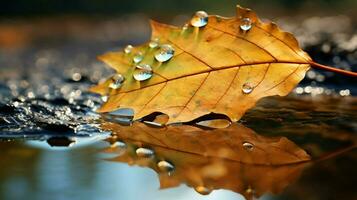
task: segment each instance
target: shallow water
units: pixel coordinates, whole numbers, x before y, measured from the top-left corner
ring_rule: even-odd
[[[356,195],[354,185],[357,180],[355,168],[357,161],[355,122],[355,108],[351,113],[331,110],[328,115],[343,116],[351,123],[349,128],[323,124],[312,126],[310,122],[300,122],[299,128],[296,132],[296,123],[282,116],[287,111],[277,111],[269,114],[268,120],[277,119],[274,127],[256,133],[251,129],[240,125],[232,130],[206,130],[186,125],[174,127],[179,130],[157,128],[140,123],[129,126],[124,126],[103,121],[101,128],[104,132],[91,133],[91,137],[83,136],[79,137],[64,133],[55,133],[60,136],[46,141],[38,138],[4,141],[0,145],[2,158],[0,175],[1,195],[2,199],[76,199],[117,199],[241,199],[259,196],[263,199],[341,199],[353,199]],[[248,126],[264,127],[263,123],[271,123],[256,117],[268,102],[284,103],[284,100],[271,100],[263,101],[256,109],[249,112],[244,123]],[[162,171],[155,165],[162,160],[169,161],[175,168],[171,171]],[[154,151],[154,156],[144,157],[134,152],[140,146]],[[294,109],[289,111],[303,115],[312,115],[317,111],[313,110]],[[196,192],[193,188],[199,189],[201,185],[212,191],[209,195],[204,196]],[[245,151],[242,147],[243,141],[249,141],[255,145],[252,151]],[[256,125],[248,124],[255,118],[260,124]],[[112,137],[104,131],[113,132]],[[282,139],[282,134],[288,138]],[[335,104],[329,106],[336,108]]]
[[[94,111],[102,102],[101,97],[87,92],[87,87],[112,74],[110,70],[95,60],[95,56],[104,52],[123,47],[132,33],[122,27],[124,18],[84,25],[84,32],[94,27],[101,27],[97,33],[84,38],[74,35],[56,35],[51,39],[47,36],[36,36],[35,42],[18,43],[16,48],[2,47],[0,57],[0,156],[0,199],[238,199],[259,197],[265,199],[357,199],[354,185],[357,181],[356,167],[357,111],[356,85],[354,79],[314,70],[310,71],[304,81],[287,97],[272,97],[262,100],[237,123],[223,130],[213,130],[187,125],[163,129],[136,122],[131,126],[122,126],[106,121]],[[354,27],[348,19],[336,17],[325,19],[307,19],[300,24],[282,23],[295,32],[306,50],[318,61],[356,71],[357,45],[353,46]],[[329,31],[317,31],[316,24],[331,20],[342,26],[342,30],[330,27]],[[132,35],[137,43],[145,39],[148,29],[139,26],[130,28],[136,35]],[[173,170],[165,171],[156,166],[161,161],[166,161],[173,166]],[[121,32],[121,38],[108,37],[102,35],[115,32]],[[145,148],[154,155],[142,155],[135,150]],[[119,31],[111,25],[118,23]],[[341,31],[346,35],[342,38]],[[142,18],[138,23],[144,23]]]

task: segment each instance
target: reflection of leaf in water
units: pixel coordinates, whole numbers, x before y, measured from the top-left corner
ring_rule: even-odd
[[[141,123],[134,123],[133,126],[121,126],[117,124],[109,123],[104,123],[101,128],[114,132],[119,137],[124,140],[138,141],[142,143],[185,152],[195,154],[223,158],[230,160],[237,161],[249,164],[276,165],[294,163],[309,160],[309,156],[306,152],[284,137],[278,137],[270,138],[258,135],[250,129],[238,124],[234,123],[227,128],[223,129],[205,130],[195,127],[186,125],[174,126],[168,126],[161,128],[151,127]]]
[[[242,123],[246,126],[265,136],[284,136],[293,141],[300,147],[307,151],[312,158],[317,158],[327,153],[339,150],[350,146],[357,143],[357,136],[356,132],[357,122],[357,98],[353,97],[346,98],[326,97],[321,98],[301,97],[297,97],[292,97],[281,98],[279,97],[262,100],[256,107],[248,112],[242,120]]]
[[[305,164],[310,158],[306,152],[284,137],[269,138],[258,135],[251,130],[241,125],[234,123],[229,127],[224,129],[204,130],[194,127],[185,125],[179,126],[169,126],[161,128],[154,128],[141,123],[134,123],[133,126],[122,126],[111,123],[104,123],[101,128],[112,131],[115,135],[111,138],[107,140],[112,143],[118,141],[126,143],[125,147],[120,143],[121,149],[126,148],[120,155],[110,160],[117,162],[122,162],[153,168],[159,175],[161,188],[175,187],[183,183],[194,188],[199,192],[203,194],[208,193],[212,190],[221,188],[231,190],[242,194],[247,197],[254,195],[260,196],[266,192],[279,193],[290,183],[298,177]],[[137,148],[145,148],[153,150],[154,156],[143,157],[136,154]],[[174,166],[173,172],[164,171],[156,165],[161,161],[166,161]],[[113,146],[105,150],[107,152],[116,152]]]

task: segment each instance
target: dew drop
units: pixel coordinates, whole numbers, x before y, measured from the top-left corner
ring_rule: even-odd
[[[139,157],[147,158],[152,156],[154,155],[154,151],[150,149],[146,148],[141,148],[143,147],[136,149],[136,155]]]
[[[155,54],[155,59],[159,62],[165,62],[171,59],[173,56],[175,52],[174,48],[170,45],[169,44],[165,44],[160,46],[160,50]]]
[[[250,83],[244,83],[242,87],[242,91],[244,94],[248,94],[252,92],[254,88]]]
[[[124,76],[123,76],[120,74],[116,74],[112,76],[111,79],[111,83],[109,84],[109,88],[113,89],[117,89],[121,87],[125,79]]]
[[[248,142],[244,142],[243,144],[243,148],[248,151],[252,151],[254,149],[254,145],[253,144]]]
[[[110,147],[113,148],[117,148],[115,147],[123,149],[127,147],[127,146],[124,142],[120,141],[117,141],[113,143],[113,145],[112,143]]]
[[[138,63],[142,61],[144,57],[142,53],[141,52],[137,53],[133,58],[133,62],[135,63]]]
[[[204,11],[197,11],[193,17],[192,17],[190,22],[192,26],[197,27],[202,27],[207,25],[208,21],[208,14]]]
[[[104,102],[107,102],[108,100],[108,96],[101,96],[101,100]]]
[[[157,163],[157,167],[158,167],[160,171],[165,172],[172,172],[174,169],[173,163],[172,165],[170,162],[166,161],[161,161]]]
[[[252,23],[250,18],[243,18],[242,20],[241,18],[240,28],[241,30],[246,31],[250,30],[252,26]]]
[[[137,65],[135,70],[133,74],[134,79],[138,81],[142,81],[147,80],[151,78],[153,73],[152,70],[151,66],[147,64],[139,64],[141,65]]]
[[[124,52],[127,54],[131,53],[131,52],[133,48],[133,46],[132,45],[128,45],[124,48]]]
[[[150,44],[149,42],[149,47],[153,49],[154,48],[158,47],[159,43],[159,39],[157,38],[153,38],[155,39],[151,40]]]
[[[196,188],[195,186],[195,191],[203,195],[207,195],[211,193],[212,191],[212,190],[206,187],[202,186],[197,186]]]

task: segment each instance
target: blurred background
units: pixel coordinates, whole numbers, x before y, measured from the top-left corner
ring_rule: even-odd
[[[218,1],[210,0],[195,0],[187,2],[183,2],[179,0],[167,0],[169,1],[155,0],[148,1],[140,0],[133,1],[99,0],[76,0],[70,1],[60,0],[56,1],[46,0],[16,0],[3,2],[0,8],[0,22],[1,26],[0,37],[0,46],[19,46],[34,42],[39,38],[53,39],[59,37],[63,39],[89,40],[99,42],[105,40],[110,40],[118,42],[125,39],[134,40],[140,40],[141,37],[148,37],[148,26],[147,18],[154,19],[166,23],[180,25],[190,17],[196,10],[204,10],[209,13],[227,16],[235,16],[235,5],[237,4],[254,9],[262,17],[267,18],[273,21],[278,21],[290,16],[293,23],[300,23],[301,18],[335,16],[346,16],[351,20],[356,19],[356,14],[357,1],[353,0],[343,0],[339,1],[327,0],[278,0],[267,3],[265,0],[222,0]],[[330,26],[340,25],[341,31],[345,31],[346,22],[334,21],[329,20]],[[137,32],[133,36],[131,32]]]
[[[49,77],[45,70],[50,69],[60,75],[67,76],[75,72],[79,72],[94,83],[101,77],[107,74],[102,64],[97,62],[95,58],[98,55],[108,51],[121,49],[124,45],[131,44],[135,45],[147,41],[150,35],[149,19],[180,26],[190,18],[195,11],[204,10],[211,14],[217,14],[225,16],[235,16],[235,4],[254,9],[261,18],[277,22],[283,29],[294,33],[303,49],[307,51],[316,61],[348,70],[356,70],[357,58],[356,48],[357,44],[356,22],[357,16],[355,9],[357,5],[357,1],[353,0],[334,1],[330,0],[280,0],[268,2],[261,0],[222,0],[218,1],[208,0],[196,0],[184,2],[177,0],[162,1],[158,0],[147,1],[141,0],[132,1],[98,0],[76,0],[70,1],[60,0],[56,1],[46,0],[16,0],[3,2],[0,8],[0,75],[3,79],[10,76],[28,75],[28,70],[40,70],[46,77],[36,77],[36,79]],[[307,79],[302,82],[302,86],[312,86],[305,91],[303,87],[298,89],[298,94],[320,94],[325,93],[329,95],[335,93],[345,96],[356,94],[356,88],[352,87],[352,79],[326,72],[312,71],[307,74]],[[95,74],[95,77],[87,77]]]
[[[174,16],[185,13],[191,13],[199,9],[204,9],[210,12],[222,14],[232,14],[235,9],[231,6],[238,3],[243,6],[252,7],[260,13],[274,15],[283,13],[293,15],[312,12],[315,14],[334,14],[342,12],[346,14],[355,14],[354,9],[357,4],[355,0],[342,0],[338,1],[328,0],[278,0],[267,3],[262,0],[223,0],[219,1],[209,0],[195,0],[188,2],[183,2],[179,0],[170,0],[166,1],[154,0],[149,1],[141,0],[132,1],[100,0],[75,0],[69,2],[65,0],[52,1],[50,0],[16,0],[3,3],[0,9],[2,16],[20,17],[27,16],[60,15],[67,14],[94,15],[98,14],[103,15],[121,15],[129,13],[145,13],[156,17],[161,16],[165,17],[170,16]]]

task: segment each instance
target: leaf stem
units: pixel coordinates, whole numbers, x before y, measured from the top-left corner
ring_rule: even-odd
[[[333,72],[344,75],[353,77],[357,77],[357,72],[354,72],[340,69],[324,65],[317,63],[313,61],[309,62],[309,63],[313,68],[322,69],[328,71]]]

